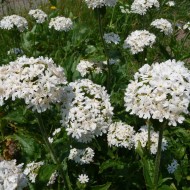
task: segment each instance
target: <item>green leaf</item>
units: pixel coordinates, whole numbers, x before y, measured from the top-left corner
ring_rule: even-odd
[[[101,185],[93,186],[92,185],[91,190],[108,190],[112,183],[110,182],[105,183],[107,184]]]

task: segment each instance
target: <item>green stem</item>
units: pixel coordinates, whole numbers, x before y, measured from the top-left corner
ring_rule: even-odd
[[[99,29],[100,35],[104,50],[107,62],[108,69],[107,78],[107,89],[109,93],[110,87],[111,73],[111,69],[109,61],[109,57],[105,42],[103,38],[103,32],[102,23],[101,10],[99,9],[97,9],[98,17]]]
[[[160,169],[161,154],[162,148],[162,142],[163,136],[164,126],[161,126],[160,129],[159,134],[158,145],[156,157],[155,164],[154,179],[154,190],[157,190],[158,188],[159,173]]]
[[[148,151],[150,154],[150,144],[151,146],[150,135],[151,127],[150,120],[147,120],[146,124],[148,127],[148,144],[147,145]]]

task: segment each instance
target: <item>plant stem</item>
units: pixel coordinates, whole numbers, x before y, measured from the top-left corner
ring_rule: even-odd
[[[155,164],[154,179],[154,190],[157,190],[158,186],[159,174],[160,168],[161,154],[162,144],[163,134],[164,126],[161,126],[160,129],[159,134],[158,145],[156,157]]]
[[[150,154],[150,143],[151,145],[150,140],[150,135],[151,127],[150,120],[147,120],[146,124],[148,127],[148,144],[147,145],[148,151]]]
[[[99,29],[100,35],[104,50],[107,62],[108,71],[107,76],[107,89],[109,93],[110,87],[111,73],[111,69],[109,61],[109,57],[105,42],[103,38],[103,34],[102,21],[101,10],[99,8],[97,9],[98,17]]]

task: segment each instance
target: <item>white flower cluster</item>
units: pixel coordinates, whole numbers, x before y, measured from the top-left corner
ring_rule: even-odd
[[[186,29],[190,30],[190,22],[187,22],[187,23],[183,25],[183,30],[187,30]]]
[[[174,173],[177,168],[179,164],[178,164],[177,160],[173,159],[172,163],[168,165],[167,170],[169,171],[167,172],[171,174]]]
[[[134,76],[135,80],[130,82],[126,90],[124,99],[125,103],[126,111],[131,111],[131,114],[137,115],[141,118],[147,119],[151,118],[159,120],[161,123],[165,119],[169,121],[169,125],[177,126],[177,122],[182,123],[185,119],[183,115],[188,113],[188,107],[190,99],[190,71],[184,66],[184,62],[173,60],[169,60],[158,64],[160,63],[155,63],[151,65],[146,64],[142,67],[139,70]]]
[[[51,18],[49,25],[49,28],[53,28],[57,31],[64,31],[66,32],[72,29],[73,25],[73,23],[71,19],[70,18],[66,18],[62,16],[58,16],[54,18]]]
[[[39,9],[33,9],[35,10],[30,10],[28,14],[32,16],[36,21],[38,23],[44,23],[47,17],[47,14],[43,11]]]
[[[44,165],[44,162],[42,161],[38,162],[32,162],[26,165],[26,167],[24,171],[24,174],[28,176],[29,180],[33,183],[35,183],[36,178],[38,174],[38,172],[41,166]]]
[[[173,1],[170,1],[166,2],[166,4],[167,5],[171,7],[175,6],[175,2]]]
[[[132,54],[136,54],[143,51],[145,47],[150,46],[151,48],[154,43],[155,43],[156,37],[155,35],[145,30],[137,30],[133,32],[127,37],[127,38],[124,42],[123,48],[124,46],[125,50],[126,48],[130,48],[130,50]]]
[[[10,30],[16,28],[18,29],[18,31],[22,32],[26,29],[28,28],[28,24],[27,20],[23,17],[16,15],[9,15],[11,16],[7,16],[3,17],[1,21],[0,22],[0,28]]]
[[[134,144],[136,149],[138,147],[138,143],[140,142],[142,147],[144,148],[145,147],[148,145],[148,128],[147,126],[143,126],[139,129],[139,133],[138,131],[134,136]],[[150,150],[151,154],[155,154],[157,153],[158,141],[159,136],[158,132],[155,132],[152,128],[150,131]],[[168,146],[167,141],[164,137],[162,140],[162,145],[161,147],[162,151],[166,150],[167,146]]]
[[[49,186],[55,183],[56,179],[58,176],[58,172],[56,170],[55,173],[54,171],[50,177],[49,182],[48,180],[47,186]]]
[[[54,63],[52,59],[40,57],[38,58],[32,58],[34,57],[28,58],[24,56],[19,58],[15,61],[8,64],[10,65],[5,65],[0,67],[0,104],[3,105],[3,100],[12,97],[13,102],[16,98],[23,99],[29,108],[32,107],[33,111],[37,110],[38,113],[43,112],[50,108],[50,104],[54,103],[61,102],[62,98],[63,90],[63,86],[67,83],[65,78],[64,71],[62,67],[57,67]]]
[[[159,4],[158,0],[134,0],[134,1],[131,6],[131,11],[132,13],[136,13],[141,15],[145,15],[147,11],[147,10],[153,7],[159,8],[160,4]]]
[[[28,182],[27,178],[24,174],[22,170],[23,164],[16,165],[16,160],[12,160],[8,161],[6,160],[2,160],[4,161],[0,161],[0,189],[3,190],[21,190],[28,186]]]
[[[89,164],[89,163],[93,162],[94,154],[95,154],[93,149],[92,149],[89,147],[85,149],[78,149],[74,148],[70,150],[70,155],[69,153],[68,159],[72,160],[81,165],[85,164]]]
[[[162,19],[157,19],[152,22],[151,25],[152,26],[153,26],[158,29],[162,30],[160,31],[162,32],[166,35],[172,34],[173,30],[172,25],[168,20],[161,18]]]
[[[111,44],[109,43],[119,44],[120,40],[120,39],[119,35],[112,32],[110,33],[105,33],[103,37],[106,43]]]
[[[87,4],[88,8],[92,8],[92,9],[104,7],[104,6],[113,7],[116,5],[117,0],[85,0],[86,4]]]
[[[134,144],[133,139],[135,131],[134,131],[133,127],[130,126],[122,122],[114,122],[116,123],[112,123],[109,127],[107,137],[109,147],[110,146],[124,147],[129,149],[130,150],[133,146]]]
[[[62,110],[62,117],[61,124],[66,127],[67,133],[80,142],[89,142],[96,136],[101,136],[102,134],[107,132],[109,124],[111,123],[111,119],[113,114],[113,109],[110,103],[110,99],[105,88],[98,85],[87,79],[79,80],[75,82],[70,83],[70,86],[73,90],[74,95],[70,103],[66,105],[63,103]]]
[[[81,60],[78,65],[77,64],[76,70],[80,72],[81,76],[83,77],[91,72],[93,72],[97,74],[100,73],[102,73],[102,65],[101,63],[84,60]]]
[[[78,181],[82,184],[84,184],[88,182],[89,180],[89,179],[88,175],[84,174],[80,174],[78,177]]]
[[[127,4],[123,5],[125,6],[119,6],[119,7],[121,11],[121,13],[128,14],[132,13],[131,12],[129,9],[129,5]]]

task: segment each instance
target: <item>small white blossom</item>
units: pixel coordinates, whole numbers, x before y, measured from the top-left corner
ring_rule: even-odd
[[[4,160],[0,161],[0,189],[3,190],[21,190],[28,186],[28,181],[26,175],[24,174],[22,169],[23,165],[23,164],[16,165],[16,160],[12,160],[8,161],[7,160]]]
[[[51,18],[49,25],[49,28],[53,28],[57,31],[64,31],[66,32],[72,29],[73,27],[73,23],[71,19],[70,18],[66,18],[61,16],[58,16],[54,18]]]
[[[186,29],[190,30],[190,22],[187,22],[187,23],[183,25],[183,30],[187,30]]]
[[[152,22],[151,25],[151,26],[155,26],[154,27],[161,30],[161,32],[162,32],[166,35],[168,35],[172,33],[173,31],[172,25],[168,20],[161,18],[162,19],[157,19]]]
[[[32,162],[26,165],[24,172],[24,174],[28,176],[29,180],[33,183],[35,183],[36,178],[38,174],[38,172],[41,166],[44,165],[44,162],[42,161],[38,162]]]
[[[167,5],[171,7],[175,6],[175,2],[173,1],[170,1],[166,2],[166,4]]]
[[[143,126],[139,129],[139,133],[138,131],[134,136],[134,140],[133,138],[134,142],[135,148],[137,148],[139,141],[141,144],[141,145],[143,148],[147,146],[148,144],[148,128],[147,126]],[[155,132],[152,128],[150,131],[150,150],[151,154],[155,154],[154,155],[157,153],[158,141],[159,136],[158,132]],[[164,137],[162,140],[162,147],[161,145],[162,151],[166,150],[168,144],[167,143],[166,139]]]
[[[110,7],[114,7],[116,4],[117,0],[85,0],[86,4],[87,4],[88,8],[93,8],[91,9],[100,8],[105,6],[108,7],[106,6]]]
[[[184,66],[184,62],[173,60],[169,60],[161,63],[155,63],[151,65],[146,64],[142,67],[139,70],[134,76],[135,80],[130,82],[126,90],[124,99],[125,103],[126,111],[130,111],[132,115],[133,114],[145,119],[151,119],[149,118],[157,119],[161,122],[167,120],[169,125],[177,126],[177,122],[182,124],[185,119],[183,114],[188,114],[188,107],[190,99],[190,71]]]
[[[56,170],[55,173],[54,171],[50,177],[49,182],[48,180],[47,186],[49,186],[55,183],[56,179],[58,176],[58,172]]]
[[[18,30],[18,31],[22,32],[26,29],[28,28],[28,24],[27,20],[23,17],[16,15],[10,15],[12,16],[7,16],[3,17],[1,21],[0,22],[0,28],[10,30],[14,28],[17,28]]]
[[[110,33],[105,33],[103,37],[106,42],[106,43],[111,44],[109,43],[119,44],[120,40],[120,39],[119,35],[112,32]]]
[[[134,128],[124,123],[120,122],[114,122],[116,123],[112,123],[109,127],[107,137],[109,147],[110,146],[124,147],[130,149],[132,148],[134,144],[133,140],[134,132],[135,134]]]
[[[68,159],[75,161],[75,162],[81,164],[79,165],[88,164],[92,162],[93,162],[93,158],[95,153],[94,154],[94,150],[89,147],[85,149],[78,149],[74,148],[70,150],[70,155],[69,153]]]
[[[39,9],[34,9],[36,10],[30,10],[28,14],[32,16],[36,21],[37,23],[41,23],[45,22],[46,18],[47,18],[47,14],[43,11]]]
[[[159,8],[160,4],[159,4],[158,0],[134,0],[134,1],[131,6],[131,11],[132,13],[136,13],[141,15],[145,15],[148,10],[149,9],[153,7],[158,8]]]
[[[149,47],[147,46],[153,47],[151,46],[155,43],[156,37],[155,35],[145,30],[137,30],[133,32],[127,37],[128,38],[124,41],[124,45],[123,46],[125,49],[130,48],[130,50],[132,54],[136,54],[143,51],[145,47]]]
[[[90,180],[89,179],[88,175],[84,174],[80,174],[78,177],[78,181],[82,184],[86,183]]]
[[[24,53],[22,49],[18,48],[14,48],[10,49],[7,53],[7,55],[17,55],[18,56],[23,54]]]
[[[174,173],[177,168],[179,164],[178,165],[177,160],[173,159],[172,163],[169,165],[168,165],[167,169],[169,174],[170,172],[170,174]]]
[[[96,136],[100,136],[105,133],[106,133],[110,124],[113,113],[113,109],[110,103],[110,99],[105,88],[98,85],[87,79],[78,80],[69,84],[70,88],[72,88],[74,96],[72,95],[67,97],[72,97],[69,104],[63,104],[62,109],[62,119],[61,121],[62,125],[66,127],[67,134],[70,135],[78,141],[83,143],[89,142]]]
[[[127,4],[123,6],[119,6],[119,7],[121,11],[121,13],[128,14],[132,12],[129,10],[129,5]]]

